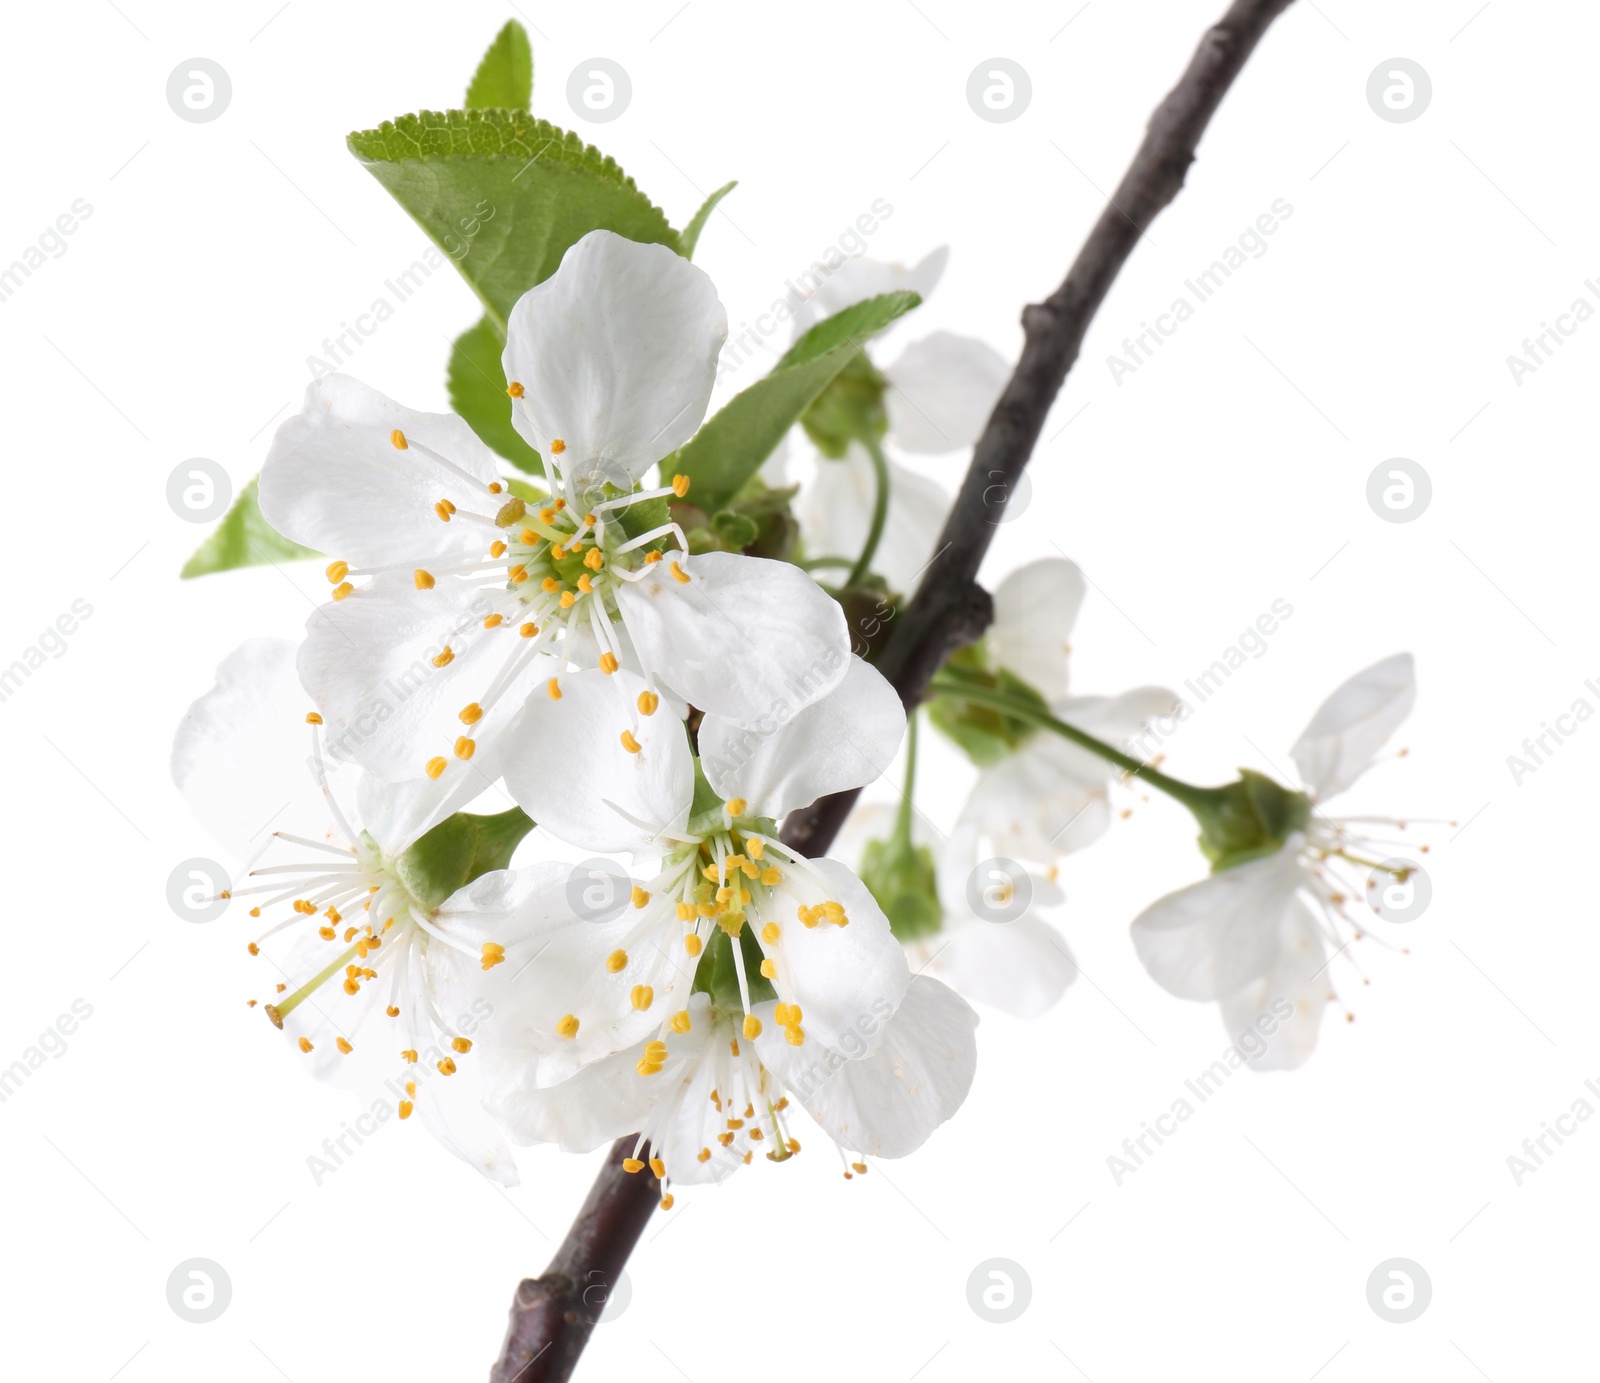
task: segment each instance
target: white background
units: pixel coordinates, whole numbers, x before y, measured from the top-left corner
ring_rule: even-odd
[[[1060,923],[1085,972],[1055,1013],[1029,1025],[986,1014],[972,1098],[920,1154],[846,1185],[826,1152],[685,1195],[645,1233],[625,1314],[598,1330],[581,1377],[945,1378],[1494,1379],[1575,1376],[1590,1355],[1600,1126],[1589,1122],[1519,1188],[1505,1161],[1597,1079],[1592,794],[1600,730],[1592,721],[1518,787],[1505,760],[1600,675],[1593,621],[1595,324],[1517,385],[1505,362],[1596,275],[1591,89],[1600,18],[1579,4],[1302,2],[1278,22],[1215,118],[1183,194],[1142,243],[1102,309],[1034,460],[1031,509],[999,536],[989,574],[1061,547],[1095,583],[1075,640],[1079,691],[1193,678],[1279,597],[1295,613],[1170,745],[1169,769],[1199,782],[1273,765],[1336,682],[1390,651],[1415,650],[1422,689],[1405,758],[1364,779],[1348,806],[1459,821],[1426,829],[1435,899],[1423,919],[1355,949],[1316,1055],[1293,1075],[1239,1075],[1119,1188],[1106,1161],[1226,1046],[1216,1012],[1158,991],[1134,959],[1126,924],[1147,901],[1203,872],[1182,810],[1157,800],[1067,865]],[[593,1159],[527,1154],[522,1188],[504,1195],[445,1155],[418,1126],[389,1123],[318,1187],[306,1162],[356,1109],[310,1081],[254,1011],[240,916],[194,927],[165,905],[173,865],[216,849],[167,781],[171,728],[224,653],[249,634],[296,634],[323,586],[314,567],[176,580],[203,531],[167,508],[165,478],[186,457],[214,457],[243,486],[310,377],[305,361],[423,251],[423,236],[344,150],[344,133],[417,108],[455,106],[482,48],[510,13],[498,5],[79,3],[12,8],[1,64],[7,169],[0,262],[10,262],[79,197],[94,213],[0,310],[8,476],[0,664],[9,664],[80,597],[94,614],[1,708],[7,783],[4,1066],[81,997],[94,1014],[0,1109],[4,1170],[3,1354],[8,1375],[90,1380],[475,1378],[489,1366],[516,1279],[540,1268],[591,1178]],[[980,335],[1013,357],[1020,304],[1053,288],[1220,2],[752,4],[662,1],[533,7],[536,112],[596,139],[680,225],[711,187],[742,179],[699,249],[735,324],[762,309],[878,197],[894,206],[870,251],[901,260],[950,243],[947,279],[905,337],[937,325]],[[447,341],[478,315],[466,286],[440,272],[362,347],[350,370],[411,406],[443,408]],[[1114,382],[1105,359],[1280,197],[1293,217],[1138,373]],[[598,54],[632,74],[632,107],[610,125],[583,125],[565,103],[567,74]],[[1028,68],[1033,104],[1012,124],[984,123],[965,102],[968,73],[997,54]],[[1414,524],[1380,522],[1364,498],[1369,471],[1399,455],[1430,472],[1433,504]],[[173,1265],[198,1255],[227,1268],[234,1300],[215,1324],[181,1321],[164,1297]],[[196,55],[227,68],[233,103],[214,124],[180,122],[165,102],[168,73]],[[1366,1304],[1367,1274],[1394,1255],[1427,1268],[1433,1305],[1411,1325],[1381,1321]],[[1415,123],[1387,124],[1366,103],[1367,74],[1398,54],[1430,72],[1433,103]],[[993,1256],[1024,1266],[1033,1304],[1003,1327],[968,1310],[967,1275]],[[926,806],[948,825],[969,775],[952,753],[930,758]],[[953,484],[962,457],[930,464]]]

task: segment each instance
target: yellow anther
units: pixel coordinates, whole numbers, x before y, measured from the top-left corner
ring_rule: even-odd
[[[690,957],[697,957],[703,949],[703,943],[698,933],[690,933],[685,935],[684,940],[685,949]]]
[[[457,1037],[452,1039],[451,1044],[452,1049],[460,1054],[465,1054],[471,1051],[473,1044],[470,1039],[463,1037]]]
[[[643,1161],[630,1157],[624,1159],[622,1165],[625,1171],[629,1173],[637,1173],[643,1170],[645,1165]]]
[[[730,816],[736,818],[743,816],[748,807],[745,799],[737,797],[728,800],[726,807]]]
[[[415,589],[422,590],[433,589],[436,584],[435,579],[428,571],[421,569],[416,569],[413,574]]]
[[[487,942],[482,945],[481,960],[481,968],[486,971],[501,963],[505,960],[504,947],[501,943]]]
[[[571,609],[575,602],[576,598],[575,594],[571,590],[562,591],[558,602],[561,608],[565,610]]]
[[[519,585],[528,579],[528,573],[525,564],[519,563],[511,566],[508,570],[507,575],[511,582]]]
[[[559,455],[563,453],[566,448],[565,440],[558,438],[551,439],[550,448],[552,454]]]
[[[507,384],[506,392],[509,396],[515,399],[524,397],[525,391],[524,386],[519,382],[513,381]]]
[[[781,927],[776,922],[769,922],[762,928],[761,935],[762,940],[768,944],[774,944],[778,941],[781,934]]]
[[[654,692],[647,690],[639,693],[635,703],[640,713],[646,716],[653,715],[659,706],[659,696]]]
[[[709,1147],[703,1147],[696,1155],[698,1161],[702,1163],[709,1161],[711,1154]]]
[[[299,1050],[303,1053],[309,1053],[313,1051],[313,1043],[305,1036],[298,1037],[298,1044]]]
[[[252,956],[259,955],[260,951],[259,945],[256,942],[252,941],[247,944],[247,951]],[[252,910],[251,915],[259,917],[259,908]]]
[[[630,1002],[633,1008],[638,1011],[646,1011],[651,1007],[654,997],[653,987],[646,985],[635,985],[630,992]]]
[[[589,575],[586,571],[578,577],[578,590],[586,594],[593,592],[593,584]]]
[[[448,501],[440,501],[434,505],[434,511],[439,519],[444,522],[449,522],[451,517],[452,509]]]
[[[762,1025],[759,1019],[753,1014],[746,1014],[742,1026],[743,1035],[748,1039],[753,1040],[762,1032]]]
[[[448,1076],[454,1074],[457,1068],[453,1058],[445,1057],[437,1062],[437,1068],[441,1074]]]
[[[556,509],[547,506],[539,511],[539,519],[546,524],[550,524],[554,521],[556,514]]]
[[[447,767],[447,760],[441,756],[435,756],[427,761],[424,770],[427,776],[431,779],[437,781]]]
[[[559,498],[554,501],[554,509],[558,512],[563,511],[566,507],[566,500],[563,498]]]
[[[398,1112],[399,1118],[403,1120],[409,1118],[413,1112],[414,1106],[412,1102],[408,1100],[402,1100],[398,1102]]]
[[[479,703],[474,702],[469,704],[458,713],[458,717],[462,723],[469,726],[477,723],[483,717],[483,711]]]
[[[348,582],[342,582],[333,589],[331,593],[331,598],[335,601],[341,601],[347,597],[353,592],[354,588],[352,584]]]
[[[494,481],[489,484],[488,489],[490,494],[499,494],[503,492],[505,487],[499,481]]]
[[[686,474],[678,474],[673,478],[672,487],[675,495],[680,498],[686,496],[690,487],[691,477]]]
[[[349,572],[349,563],[339,560],[329,564],[325,570],[325,575],[330,583],[335,584],[342,582]]]
[[[551,677],[547,682],[546,688],[549,699],[556,701],[562,699],[562,692],[559,685],[559,679],[556,677]]]
[[[692,904],[680,901],[676,906],[676,912],[679,920],[685,922],[692,922],[696,915],[695,910]]]
[[[625,968],[628,962],[628,956],[626,951],[621,948],[612,952],[606,959],[605,966],[608,972],[616,974]]]
[[[622,745],[628,752],[636,754],[641,752],[642,747],[630,730],[624,730],[619,737]]]
[[[657,563],[662,560],[663,554],[658,550],[653,550],[647,553],[644,560],[646,565]]]
[[[638,885],[633,885],[630,896],[632,904],[635,909],[641,909],[646,906],[650,899],[650,893]]]
[[[530,622],[526,622],[520,626],[519,633],[522,638],[530,638],[534,636],[539,632],[537,624]]]
[[[556,1025],[557,1034],[564,1038],[570,1039],[575,1037],[579,1029],[579,1021],[573,1014],[567,1014]]]
[[[769,865],[759,873],[762,884],[771,887],[781,882],[782,874],[777,867]]]
[[[507,544],[503,541],[497,540],[491,544],[489,551],[490,557],[496,559],[504,555],[507,550]]]
[[[636,1070],[639,1075],[648,1077],[659,1073],[663,1068],[662,1063],[652,1062],[642,1057],[636,1064]]]
[[[324,723],[322,716],[318,713],[314,711],[306,713],[306,723],[312,725],[320,725]]]
[[[674,580],[680,584],[688,584],[691,578],[683,569],[677,560],[675,559],[670,562],[670,571]]]
[[[673,1032],[680,1034],[688,1033],[691,1029],[691,1018],[687,1010],[680,1010],[670,1018],[668,1025]]]
[[[761,975],[769,980],[777,977],[777,967],[775,962],[771,958],[767,958],[762,961],[760,968]]]
[[[652,1157],[649,1161],[650,1168],[655,1176],[659,1179],[664,1177],[666,1173],[664,1162],[658,1157]]]
[[[352,1052],[353,1048],[351,1043],[343,1036],[336,1037],[336,1046],[341,1054],[348,1054]]]
[[[606,674],[614,674],[619,666],[619,662],[614,653],[609,651],[602,653],[599,662],[599,667]]]
[[[441,652],[431,660],[433,665],[437,668],[442,668],[450,664],[454,659],[454,653],[450,646],[446,645]]]
[[[746,840],[745,847],[750,859],[761,860],[764,856],[766,846],[763,840],[752,838]]]
[[[583,564],[593,572],[599,572],[604,567],[604,555],[600,548],[594,547],[584,554]]]
[[[702,868],[702,874],[705,879],[712,882],[716,882],[720,880],[722,876],[720,871],[715,864],[708,864]]]
[[[804,1041],[804,1033],[799,1026],[792,1025],[784,1028],[784,1036],[789,1045],[798,1046],[802,1045]]]
[[[671,1193],[665,1193],[660,1200],[660,1208],[663,1210],[670,1210],[673,1206],[675,1202],[674,1197]]]
[[[397,428],[391,431],[390,440],[393,446],[398,450],[404,450],[408,449],[408,443],[406,437],[401,429]]]
[[[454,747],[455,756],[461,760],[470,760],[474,755],[476,746],[474,740],[469,737],[461,736],[456,741]]]

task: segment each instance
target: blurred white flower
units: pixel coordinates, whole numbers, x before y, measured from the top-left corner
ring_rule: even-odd
[[[1271,854],[1229,867],[1153,903],[1131,925],[1138,958],[1157,982],[1178,997],[1220,1003],[1227,1030],[1236,1035],[1255,1025],[1266,1041],[1249,1059],[1258,1068],[1291,1068],[1302,1064],[1314,1049],[1325,1004],[1335,997],[1327,972],[1332,957],[1350,943],[1342,935],[1346,927],[1359,937],[1363,926],[1350,910],[1364,902],[1386,853],[1381,842],[1369,842],[1369,831],[1386,824],[1382,818],[1331,818],[1320,807],[1363,774],[1415,704],[1415,681],[1412,655],[1397,653],[1347,680],[1323,703],[1291,751],[1311,805],[1304,825]]]

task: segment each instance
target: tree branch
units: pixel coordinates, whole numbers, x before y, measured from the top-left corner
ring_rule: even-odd
[[[630,1136],[616,1141],[562,1244],[540,1277],[523,1280],[516,1289],[502,1352],[491,1373],[489,1383],[564,1383],[569,1379],[630,1254],[662,1195],[660,1184],[648,1167],[632,1174],[622,1169],[623,1158],[632,1156],[636,1138]]]
[[[1184,75],[1152,116],[1139,151],[1059,288],[1043,302],[1023,309],[1023,353],[975,448],[973,459],[917,594],[903,609],[877,666],[911,709],[921,700],[929,681],[951,651],[980,637],[992,618],[992,601],[975,579],[1013,489],[1022,476],[1050,408],[1076,359],[1090,322],[1145,228],[1179,191],[1207,123],[1267,27],[1292,0],[1235,0],[1221,20],[1204,35]],[[616,1143],[567,1236],[543,1276],[521,1282],[513,1302],[507,1338],[490,1383],[566,1383],[610,1291],[655,1206],[660,1188],[648,1171],[628,1175],[620,1165],[635,1139]],[[854,803],[856,792],[835,795],[787,818],[784,842],[810,856],[825,852]]]
[[[1060,286],[1046,300],[1023,309],[1024,346],[1016,368],[990,416],[917,593],[901,611],[876,666],[900,694],[908,711],[920,702],[931,678],[951,652],[981,636],[993,616],[989,596],[976,582],[977,573],[1090,324],[1116,276],[1153,219],[1178,194],[1208,122],[1265,30],[1292,0],[1235,0],[1221,20],[1206,32],[1181,79],[1151,117],[1143,142]],[[782,835],[787,844],[811,856],[825,851],[853,807],[858,790],[827,797],[786,819]]]

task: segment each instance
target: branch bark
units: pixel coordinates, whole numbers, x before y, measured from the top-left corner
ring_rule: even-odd
[[[1206,32],[1181,79],[1154,113],[1133,161],[1061,284],[1048,298],[1023,310],[1024,346],[1017,366],[987,423],[919,590],[901,613],[877,666],[911,710],[949,653],[981,636],[992,618],[992,602],[976,578],[981,563],[1098,307],[1151,220],[1178,194],[1208,122],[1268,26],[1293,0],[1234,0],[1221,20]],[[629,1137],[614,1145],[569,1233],[542,1276],[520,1283],[512,1306],[507,1337],[490,1383],[566,1383],[609,1292],[656,1204],[660,1188],[648,1171],[628,1175],[620,1165],[635,1141]],[[810,856],[825,852],[854,804],[856,792],[832,796],[786,819],[782,834],[786,844]]]

